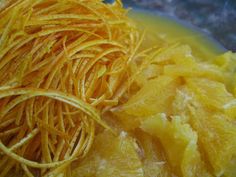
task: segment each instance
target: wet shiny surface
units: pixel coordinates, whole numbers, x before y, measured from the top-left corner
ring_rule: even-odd
[[[134,19],[140,28],[147,30],[147,33],[152,33],[153,36],[157,38],[156,44],[161,40],[165,41],[169,43],[178,43],[190,45],[193,51],[193,54],[201,58],[214,58],[215,56],[225,52],[226,50],[221,44],[211,37],[197,28],[184,22],[172,17],[166,15],[162,13],[152,12],[146,10],[135,8],[129,12],[129,16]]]
[[[188,23],[198,27],[202,31],[209,36],[211,36],[218,41],[224,47],[229,50],[236,51],[236,1],[234,0],[184,0],[186,1],[180,0],[123,0],[124,6],[129,7],[143,9],[153,13],[160,12],[172,17],[180,19]]]

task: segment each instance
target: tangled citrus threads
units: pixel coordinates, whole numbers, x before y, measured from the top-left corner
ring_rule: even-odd
[[[26,175],[33,176],[40,172],[40,175],[45,176],[52,174],[58,175],[67,169],[71,162],[82,157],[86,156],[93,142],[95,130],[95,122],[108,129],[110,128],[100,119],[100,112],[107,107],[118,104],[119,94],[122,90],[120,85],[126,74],[127,63],[135,53],[135,45],[139,39],[138,31],[126,16],[126,12],[119,2],[112,5],[106,5],[100,0],[89,1],[67,0],[14,0],[1,2],[0,19],[0,97],[1,114],[0,119],[0,147],[1,151],[0,166],[0,176],[7,176],[12,171],[19,171],[23,170]]]
[[[236,126],[235,122],[236,110],[236,55],[229,52],[215,58],[199,58],[194,55],[188,45],[161,40],[156,36],[142,29],[133,21],[127,17],[127,10],[122,7],[122,3],[118,0],[111,4],[106,4],[101,0],[1,0],[0,5],[0,177],[16,176],[69,177],[169,177],[174,175],[181,177],[214,177],[219,176],[236,177]]]

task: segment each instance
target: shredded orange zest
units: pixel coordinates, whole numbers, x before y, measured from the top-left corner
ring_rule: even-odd
[[[15,1],[0,1],[0,120],[0,154],[0,170],[4,166],[4,171],[0,172],[0,176],[5,176],[16,168],[21,168],[27,176],[35,176],[37,172],[43,176],[52,175],[66,170],[74,160],[85,156],[93,143],[95,131],[95,122],[102,127],[114,132],[101,118],[100,114],[105,107],[117,105],[118,101],[114,95],[125,75],[125,70],[115,73],[114,76],[107,74],[113,72],[114,62],[124,66],[132,59],[137,50],[134,46],[136,41],[141,42],[136,34],[137,30],[131,21],[127,18],[125,10],[119,4],[107,5],[100,0],[91,1],[59,0],[35,0],[23,0]],[[108,92],[107,87],[108,81],[117,83]]]

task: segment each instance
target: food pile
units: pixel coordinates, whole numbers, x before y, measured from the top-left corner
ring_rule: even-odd
[[[2,0],[0,4],[0,177],[6,177],[10,176],[75,177],[167,177],[175,176],[184,177],[236,177],[236,171],[236,64],[236,55],[230,51],[215,58],[200,58],[194,55],[189,45],[164,41],[156,43],[149,39],[156,38],[141,28],[127,16],[128,10],[123,8],[122,3],[118,0],[111,4],[106,4],[100,0]]]

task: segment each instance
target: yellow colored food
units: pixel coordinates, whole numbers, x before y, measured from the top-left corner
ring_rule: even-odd
[[[122,2],[118,0],[111,4],[106,4],[100,0],[1,0],[0,5],[0,177],[34,177],[38,176],[47,177],[214,177],[236,177],[236,54],[229,52],[214,55],[205,48],[187,40],[163,38],[154,34],[156,26],[150,29],[145,29],[145,23],[140,24],[129,18],[127,14],[129,10],[123,9]]]
[[[94,143],[93,148],[84,160],[80,163],[79,167],[72,172],[72,176],[80,176],[91,177],[95,176],[98,177],[102,177],[106,176],[113,177],[121,176],[124,177],[128,176],[133,177],[143,177],[144,175],[141,160],[139,157],[138,150],[139,152],[138,146],[134,139],[128,136],[125,132],[121,132],[119,136],[112,135],[109,131],[105,131],[97,135]]]

